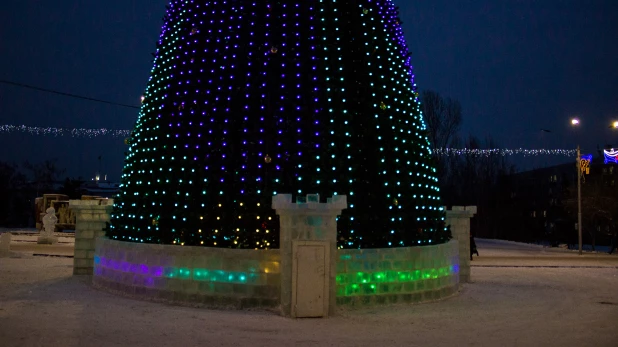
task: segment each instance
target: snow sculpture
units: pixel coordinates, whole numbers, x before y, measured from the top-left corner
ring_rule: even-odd
[[[42,220],[44,227],[41,231],[37,241],[38,244],[53,244],[57,243],[58,239],[54,236],[55,226],[58,220],[55,214],[55,210],[52,206],[46,210],[46,214]]]

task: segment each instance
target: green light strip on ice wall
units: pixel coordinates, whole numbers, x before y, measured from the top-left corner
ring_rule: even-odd
[[[388,271],[368,272],[342,273],[337,275],[336,280],[338,288],[337,292],[337,296],[370,295],[385,294],[409,293],[422,290],[424,286],[422,283],[426,280],[450,276],[458,271],[457,266],[449,266],[433,269],[402,271]],[[414,285],[413,289],[410,285]]]

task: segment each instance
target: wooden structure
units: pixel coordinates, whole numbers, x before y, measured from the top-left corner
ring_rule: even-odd
[[[45,216],[47,208],[52,207],[55,209],[58,220],[56,227],[55,232],[61,232],[64,230],[75,230],[76,219],[75,214],[69,207],[69,196],[62,194],[44,194],[43,197],[39,197],[35,199],[35,205],[36,227],[38,231],[43,229],[42,217]],[[104,198],[99,196],[83,195],[80,200],[103,200]]]

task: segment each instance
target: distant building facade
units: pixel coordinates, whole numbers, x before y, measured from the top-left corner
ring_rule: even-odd
[[[548,242],[553,245],[564,244],[574,245],[578,242],[577,231],[577,167],[575,161],[570,163],[518,173],[506,177],[499,193],[496,210],[501,220],[502,229],[492,235],[484,235],[486,231],[479,230],[478,235],[527,242]],[[592,160],[589,167],[589,173],[585,175],[582,184],[582,210],[584,243],[597,245],[609,243],[609,239],[618,218],[618,166],[614,163],[604,163],[604,158],[600,156]]]

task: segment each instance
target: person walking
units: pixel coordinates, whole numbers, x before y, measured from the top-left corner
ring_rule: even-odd
[[[476,254],[478,257],[479,255],[479,251],[478,253],[477,247],[475,242],[474,237],[472,233],[470,233],[470,260],[473,260],[473,254]]]

